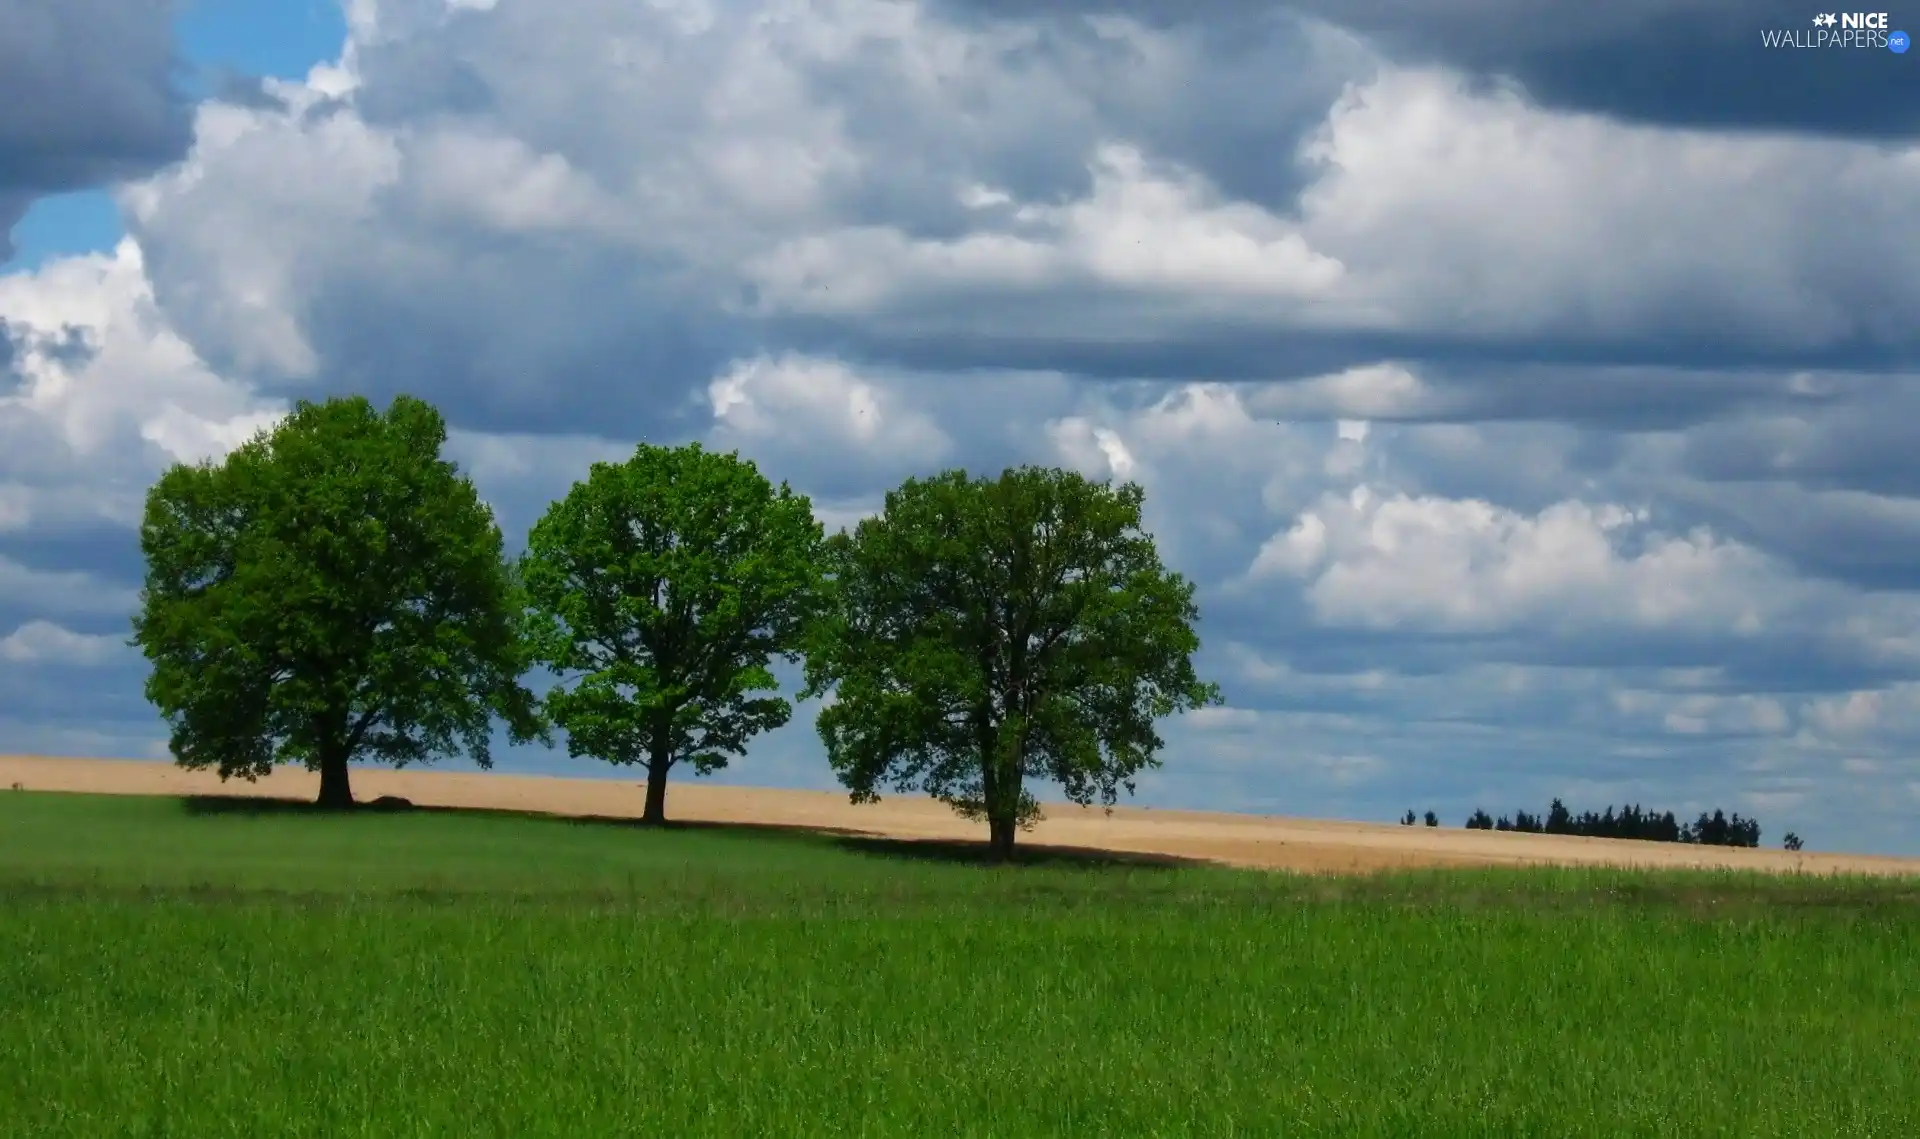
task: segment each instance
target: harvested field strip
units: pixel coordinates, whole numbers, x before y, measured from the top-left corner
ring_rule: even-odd
[[[1061,804],[1047,804],[1048,817],[1022,842],[1214,862],[1222,865],[1335,873],[1412,869],[1427,866],[1615,865],[1630,868],[1719,869],[1822,874],[1920,875],[1920,859],[1708,847],[1589,838],[1471,831],[1455,826],[1435,828],[1122,807],[1111,815]],[[678,820],[856,832],[880,839],[978,841],[985,827],[959,818],[942,804],[912,796],[887,797],[879,804],[853,806],[841,793],[714,786],[683,779],[669,787],[668,815]],[[568,816],[638,817],[642,791],[634,782],[413,770],[368,769],[353,773],[361,799],[394,794],[424,805],[493,809]],[[312,799],[318,778],[306,771],[283,769],[255,785],[150,762],[0,757],[0,787],[18,784],[28,790]]]

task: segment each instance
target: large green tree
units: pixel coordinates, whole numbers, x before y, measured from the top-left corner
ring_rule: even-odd
[[[771,484],[751,462],[693,445],[674,448],[643,445],[623,464],[600,463],[533,527],[520,569],[534,608],[536,657],[563,679],[546,697],[547,714],[567,733],[569,754],[647,767],[646,822],[664,822],[668,772],[683,761],[703,775],[725,766],[752,736],[788,722],[792,704],[770,693],[778,688],[769,666],[774,658],[796,659],[800,638],[821,597],[823,533],[807,498]]]
[[[1055,780],[1074,803],[1111,805],[1140,769],[1158,765],[1157,719],[1219,700],[1216,687],[1198,680],[1191,659],[1198,646],[1192,584],[1165,569],[1141,524],[1142,490],[1132,483],[1113,486],[1057,469],[1026,467],[987,480],[956,471],[906,483],[887,496],[883,512],[828,540],[834,604],[815,626],[807,649],[808,693],[834,696],[817,721],[833,768],[856,802],[874,800],[883,781],[900,790],[924,790],[972,818],[986,818],[994,856],[1011,856],[1017,828],[1039,817],[1028,779]]]
[[[362,397],[307,403],[218,462],[173,466],[148,493],[140,539],[148,568],[133,640],[152,664],[145,692],[171,726],[171,750],[180,765],[253,780],[287,761],[319,771],[321,805],[352,806],[349,763],[372,760],[398,766],[464,751],[487,767],[493,720],[503,717],[517,742],[541,735],[536,698],[517,681],[528,665],[520,599],[493,515],[454,464],[440,457],[447,430],[436,409],[403,395],[383,414]]]

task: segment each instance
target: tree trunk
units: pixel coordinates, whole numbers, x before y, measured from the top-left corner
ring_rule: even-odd
[[[1016,820],[1010,816],[992,815],[989,820],[990,830],[990,854],[994,861],[1001,862],[1010,861],[1013,855],[1016,830]]]
[[[983,788],[990,830],[989,837],[990,856],[996,863],[1012,860],[1023,789],[1023,725],[1017,722],[999,724],[984,749]]]
[[[1020,794],[1020,777],[1018,767],[1007,764],[1002,749],[1003,739],[1000,726],[992,725],[983,712],[977,718],[982,780],[983,805],[989,824],[989,858],[998,863],[1012,859]]]
[[[351,789],[346,750],[335,745],[323,748],[320,758],[320,770],[321,780],[317,803],[321,808],[336,809],[349,809],[355,805]]]
[[[671,765],[671,758],[657,753],[649,761],[646,799],[642,822],[649,825],[660,825],[665,823],[665,804],[669,769]]]

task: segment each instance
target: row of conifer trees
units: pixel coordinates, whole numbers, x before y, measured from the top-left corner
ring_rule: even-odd
[[[1703,812],[1692,822],[1681,822],[1672,811],[1655,812],[1634,804],[1615,809],[1610,805],[1602,812],[1587,811],[1576,816],[1556,797],[1544,817],[1523,810],[1496,818],[1477,808],[1464,825],[1470,829],[1644,840],[1735,847],[1758,847],[1762,831],[1756,820],[1718,810]],[[1429,810],[1425,817],[1426,826],[1439,826],[1437,816]],[[1402,825],[1415,825],[1415,814],[1410,810],[1401,820]],[[1795,845],[1789,835],[1789,847]]]

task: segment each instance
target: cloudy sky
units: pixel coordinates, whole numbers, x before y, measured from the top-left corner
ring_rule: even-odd
[[[1878,48],[1763,49],[1763,29],[1807,30],[1814,9],[1772,0],[1627,0],[1575,9],[1541,0],[1019,0],[199,0],[0,0],[0,339],[0,753],[163,756],[164,729],[141,698],[142,661],[123,645],[141,571],[134,529],[145,488],[167,464],[220,453],[300,397],[411,392],[436,401],[456,428],[454,447],[514,541],[587,465],[646,440],[737,447],[844,525],[908,474],[1036,461],[1142,482],[1164,557],[1201,586],[1203,662],[1228,704],[1169,726],[1165,768],[1141,784],[1145,803],[1378,819],[1431,807],[1455,825],[1475,807],[1735,808],[1817,847],[1920,853],[1920,123],[1920,59]],[[806,709],[726,776],[733,782],[831,787]],[[508,760],[518,770],[597,772],[535,750]]]

